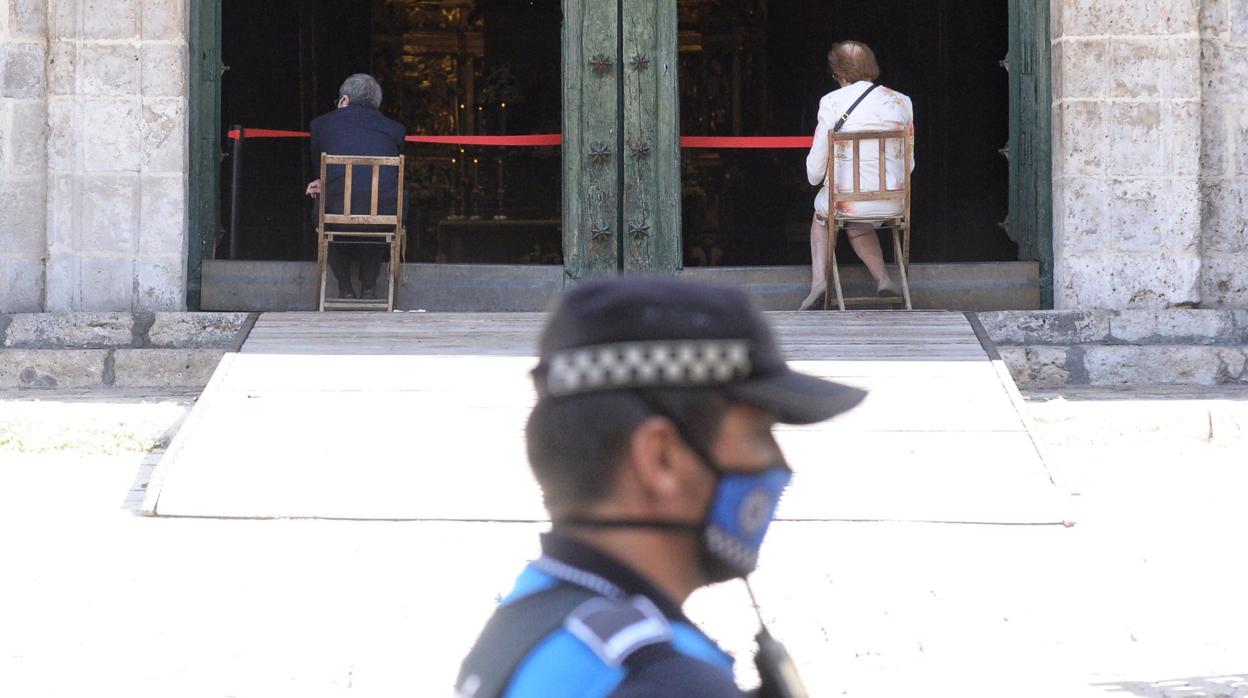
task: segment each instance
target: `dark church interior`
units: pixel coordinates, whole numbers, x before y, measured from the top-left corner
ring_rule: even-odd
[[[1008,215],[1008,164],[999,151],[1009,139],[1008,76],[1000,64],[1008,49],[1006,3],[986,0],[679,0],[681,134],[739,136],[812,134],[819,97],[836,87],[826,67],[825,52],[836,41],[852,37],[870,44],[880,59],[882,83],[913,98],[917,131],[912,262],[1015,261],[1019,251],[999,225]],[[372,72],[384,89],[382,111],[405,126],[409,134],[543,134],[561,131],[560,0],[223,0],[223,130],[235,125],[305,131],[311,119],[333,108],[341,81],[354,72]],[[406,186],[415,208],[406,262],[560,264],[561,157],[558,147],[466,147],[408,143]],[[756,266],[808,264],[810,212],[815,190],[805,182],[803,150],[685,150],[682,154],[682,218],[686,265]],[[315,258],[312,207],[302,190],[316,173],[306,140],[246,140],[241,164],[238,257],[257,260],[305,260]],[[230,161],[222,164],[222,212],[230,211]]]

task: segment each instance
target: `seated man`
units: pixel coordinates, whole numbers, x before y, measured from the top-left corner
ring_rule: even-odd
[[[336,110],[311,121],[311,152],[318,171],[322,154],[395,157],[403,152],[405,127],[381,114],[382,89],[374,78],[366,74],[355,74],[346,79],[340,88]],[[355,298],[351,281],[350,262],[358,261],[362,298],[376,298],[376,282],[385,248],[377,242],[340,243],[329,245],[328,264],[338,281],[340,298]],[[345,167],[332,165],[327,172],[327,182],[323,183],[318,179],[308,185],[306,194],[315,198],[323,192],[327,195],[326,214],[342,214],[345,183]],[[398,183],[396,168],[385,167],[381,169],[378,195],[379,215],[395,215]],[[371,173],[368,167],[356,167],[353,173],[352,212],[368,213],[371,202]]]

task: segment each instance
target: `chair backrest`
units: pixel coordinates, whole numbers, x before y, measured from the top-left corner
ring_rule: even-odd
[[[320,225],[365,225],[400,226],[403,206],[405,156],[395,157],[356,156],[332,155],[323,153],[321,157],[320,174],[323,189],[320,197],[319,210]],[[329,166],[345,166],[342,214],[326,214],[327,185],[327,171]],[[360,166],[371,168],[371,201],[368,213],[352,211],[353,187],[353,171]],[[379,215],[379,204],[380,174],[383,167],[397,167],[397,184],[395,214]]]
[[[829,208],[834,211],[836,202],[897,201],[904,203],[906,215],[908,219],[911,184],[911,175],[913,152],[913,139],[907,130],[890,131],[851,131],[833,132],[829,133],[828,182]],[[878,182],[868,183],[875,188],[864,192],[862,178],[862,141],[876,141],[878,145]],[[888,183],[888,145],[894,141],[899,141],[903,152],[903,176],[899,188],[889,188]],[[839,144],[844,144],[852,153],[852,190],[839,191],[837,175],[838,153]]]

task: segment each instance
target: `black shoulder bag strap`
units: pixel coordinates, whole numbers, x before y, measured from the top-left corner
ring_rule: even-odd
[[[872,83],[870,87],[849,107],[832,129],[833,132],[839,132],[843,127],[850,116],[853,112],[869,94],[879,87],[879,83]]]
[[[567,616],[583,603],[600,595],[573,584],[561,584],[553,588],[535,593],[498,609],[487,623],[478,641],[463,662],[457,682],[457,698],[499,698],[507,688],[517,668],[540,642],[563,625]]]

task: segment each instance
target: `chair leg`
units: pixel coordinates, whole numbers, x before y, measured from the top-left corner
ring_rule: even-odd
[[[913,310],[910,291],[908,284],[908,278],[907,261],[902,248],[899,229],[900,226],[894,225],[892,231],[895,257],[897,262],[905,306],[907,310]]]
[[[318,295],[317,306],[318,312],[324,312],[325,308],[325,292],[327,280],[326,276],[327,268],[327,254],[328,244],[324,234],[318,235]]]
[[[841,312],[846,310],[839,272],[839,267],[836,252],[836,247],[839,228],[833,227],[834,221],[830,221],[829,246],[829,260],[826,266],[825,279],[825,289],[826,285],[826,272],[830,272],[832,277],[832,288],[825,291],[824,310],[830,309],[829,291],[835,290],[838,308]]]
[[[393,312],[396,304],[398,278],[399,274],[401,249],[400,238],[396,235],[392,241],[391,246],[388,292],[387,312]]]

